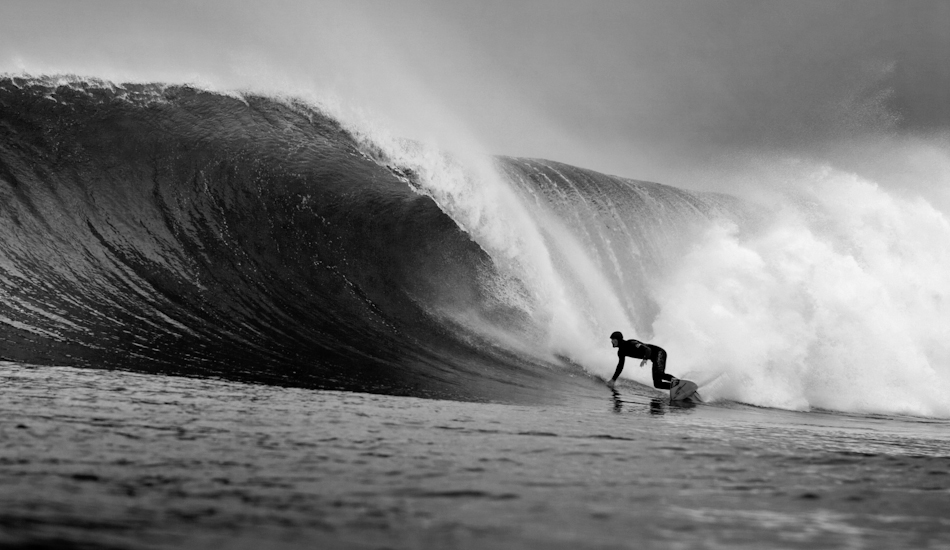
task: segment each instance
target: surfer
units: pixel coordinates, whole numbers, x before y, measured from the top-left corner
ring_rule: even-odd
[[[655,387],[661,389],[669,389],[680,380],[664,372],[667,354],[663,348],[651,344],[647,344],[634,339],[624,340],[621,332],[617,331],[609,335],[613,347],[618,349],[619,361],[614,374],[608,384],[613,386],[624,368],[625,357],[641,359],[640,367],[643,367],[648,359],[652,362],[652,374]]]

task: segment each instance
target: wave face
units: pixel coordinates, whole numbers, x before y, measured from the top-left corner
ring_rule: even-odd
[[[338,123],[302,104],[256,97],[227,97],[184,87],[6,79],[0,85],[0,302],[0,355],[18,361],[236,377],[278,383],[411,394],[466,397],[478,395],[478,380],[494,377],[516,387],[522,372],[501,368],[489,376],[470,374],[500,361],[498,355],[480,352],[453,336],[425,310],[443,294],[477,293],[470,274],[491,262],[428,198],[415,193],[389,170],[366,158]]]
[[[78,79],[0,78],[0,356],[13,361],[211,376],[302,386],[462,399],[508,400],[566,391],[577,372],[609,377],[616,360],[605,338],[613,329],[660,344],[671,352],[669,371],[712,381],[708,396],[769,406],[950,415],[942,399],[948,387],[948,292],[944,268],[950,268],[950,237],[945,216],[924,204],[893,199],[871,184],[826,171],[814,175],[815,191],[767,211],[727,195],[700,193],[611,176],[546,160],[449,154],[421,143],[394,139],[342,122],[301,101],[244,94],[220,94],[179,86],[108,83]],[[841,390],[854,387],[856,370],[869,379],[842,401]],[[896,372],[891,362],[910,358],[914,366]],[[906,383],[909,377],[930,383],[931,391]],[[645,383],[649,374],[638,369],[628,375]],[[912,272],[913,285],[895,275]]]

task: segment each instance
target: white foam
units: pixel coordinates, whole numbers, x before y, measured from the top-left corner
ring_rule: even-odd
[[[722,224],[713,227],[678,266],[658,292],[661,313],[655,324],[657,335],[675,350],[675,360],[684,370],[728,373],[728,383],[721,384],[714,396],[767,406],[797,409],[817,407],[848,411],[897,413],[950,417],[950,338],[950,220],[922,199],[897,197],[859,177],[824,167],[800,177],[795,200],[787,201],[767,228],[752,235]]]

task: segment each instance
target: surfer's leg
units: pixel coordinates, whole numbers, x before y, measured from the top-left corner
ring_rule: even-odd
[[[669,389],[671,386],[671,381],[675,378],[670,375],[665,373],[665,366],[667,354],[662,348],[655,347],[652,357],[651,355],[651,360],[653,363],[652,374],[655,387],[661,389]]]

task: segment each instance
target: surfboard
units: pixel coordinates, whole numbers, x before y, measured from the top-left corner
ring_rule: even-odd
[[[670,388],[670,399],[673,401],[684,400],[693,397],[699,387],[693,381],[679,379],[675,385]]]

